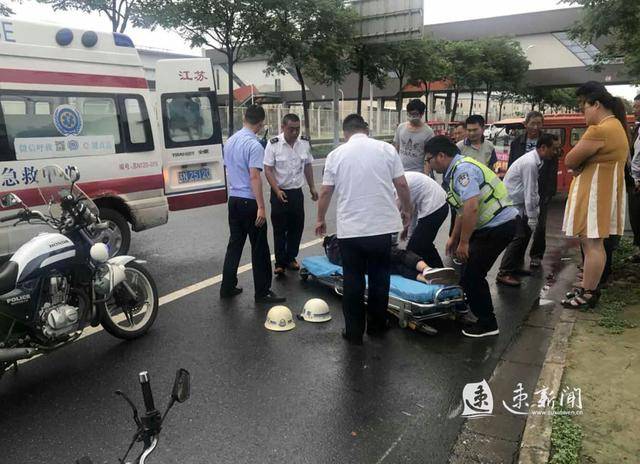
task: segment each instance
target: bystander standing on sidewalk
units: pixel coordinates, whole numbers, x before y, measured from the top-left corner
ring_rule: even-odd
[[[558,161],[561,149],[559,141],[556,156],[549,159],[544,160],[540,169],[539,179],[540,209],[537,225],[533,233],[530,255],[530,264],[532,268],[540,267],[546,248],[546,224],[549,205],[553,197],[557,192],[557,181]],[[542,113],[535,111],[531,111],[525,117],[525,133],[519,136],[510,144],[509,161],[509,167],[520,157],[536,147],[538,139],[542,133],[544,121]]]
[[[509,286],[521,286],[519,276],[529,275],[529,271],[523,269],[525,255],[532,232],[536,227],[539,219],[540,209],[539,180],[540,170],[544,162],[555,156],[557,137],[551,134],[542,134],[537,139],[535,148],[518,158],[509,168],[503,180],[514,206],[518,209],[519,215],[516,221],[516,234],[505,250],[496,282]]]
[[[563,224],[566,235],[579,237],[584,254],[582,282],[569,298],[561,303],[568,308],[581,308],[594,307],[600,295],[599,284],[607,261],[605,247],[603,241],[609,237],[623,234],[625,219],[624,197],[625,191],[624,170],[629,157],[629,141],[625,107],[620,98],[613,97],[602,84],[592,81],[580,86],[576,93],[583,111],[588,128],[580,140],[564,159],[565,165],[575,173],[568,196]]]
[[[468,136],[462,141],[458,142],[457,146],[462,156],[471,158],[494,170],[494,166],[497,161],[497,156],[493,143],[485,139],[484,134],[485,121],[483,116],[479,115],[470,115],[465,122],[465,128]]]
[[[426,106],[420,99],[414,99],[409,101],[406,107],[408,121],[398,125],[394,138],[393,143],[400,156],[404,171],[424,172],[429,174],[429,167],[425,163],[424,146],[426,142],[434,136],[434,132],[428,124],[424,121],[424,117],[426,110]]]

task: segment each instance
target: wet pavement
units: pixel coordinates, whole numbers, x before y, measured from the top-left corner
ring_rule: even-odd
[[[434,337],[394,327],[383,339],[366,338],[364,347],[347,346],[339,335],[343,325],[340,299],[329,290],[311,281],[303,283],[293,274],[274,282],[274,289],[288,297],[287,305],[296,313],[309,297],[325,298],[332,309],[333,321],[319,325],[298,321],[294,331],[281,333],[269,332],[263,328],[267,307],[254,305],[251,272],[243,272],[239,279],[246,292],[230,302],[218,300],[219,283],[163,305],[155,325],[145,338],[124,343],[101,331],[53,354],[30,361],[0,380],[1,463],[70,463],[86,453],[96,462],[116,462],[126,448],[134,430],[129,407],[112,393],[117,389],[125,390],[141,406],[137,372],[149,370],[158,405],[166,404],[176,368],[183,367],[192,373],[192,393],[190,401],[177,405],[168,417],[158,448],[148,462],[177,463],[446,463],[461,427],[461,394],[464,384],[489,378],[502,353],[527,315],[543,284],[543,269],[526,279],[522,289],[495,288],[495,268],[490,278],[501,336],[478,340],[464,338],[455,322],[443,319],[432,324],[441,332]],[[220,273],[228,236],[225,205],[171,214],[169,225],[134,235],[132,253],[147,260],[162,296]],[[314,240],[315,208],[307,199],[307,221],[303,242]],[[323,253],[320,244],[303,249],[302,256]],[[439,249],[444,249],[446,226],[438,237]],[[248,243],[241,264],[249,262]],[[556,249],[550,258],[557,260],[562,250]]]

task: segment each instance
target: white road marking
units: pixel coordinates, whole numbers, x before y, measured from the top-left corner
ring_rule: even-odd
[[[180,289],[169,294],[159,298],[159,306],[162,306],[204,289],[214,285],[222,281],[222,273],[218,275]],[[83,339],[100,332],[104,330],[101,325],[94,327],[89,327],[85,328],[81,336],[76,341]],[[316,245],[322,243],[323,239],[319,238],[300,245],[300,250],[308,248]],[[253,269],[251,263],[238,267],[238,275]],[[33,357],[19,361],[18,364],[23,364],[38,358],[40,354]],[[120,322],[124,319],[124,315],[120,315],[116,322]],[[272,263],[275,259],[275,255],[271,254],[271,259]]]

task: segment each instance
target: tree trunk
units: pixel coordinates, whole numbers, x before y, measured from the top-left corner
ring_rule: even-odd
[[[469,112],[468,116],[470,116],[475,113],[473,113],[474,95],[474,90],[471,90],[471,96],[470,103]]]
[[[233,56],[232,52],[227,54],[228,78],[228,137],[234,134],[234,99],[233,90],[234,84],[233,75],[233,67],[234,63]]]
[[[535,102],[536,101],[532,102],[531,111],[534,111],[535,109]]]
[[[501,120],[502,118],[502,112],[503,108],[504,100],[500,99],[499,104],[499,111],[498,120]]]
[[[363,87],[364,83],[364,65],[361,58],[360,60],[359,67],[358,93],[357,96],[357,114],[361,116],[362,106]]]
[[[451,116],[450,120],[451,122],[455,121],[457,110],[459,93],[459,89],[456,88],[454,91],[454,101],[451,113]]]
[[[399,90],[398,97],[396,103],[397,116],[397,120],[398,126],[401,122],[402,103],[403,99],[402,97],[403,83],[403,76],[399,76]]]
[[[303,108],[304,121],[305,135],[310,138],[310,129],[308,113],[307,97],[306,90],[302,73],[300,67],[296,65],[295,68],[301,87],[301,92]]]
[[[486,101],[485,118],[485,122],[488,122],[489,109],[491,92],[492,92],[491,88],[488,86],[487,85],[486,96]]]

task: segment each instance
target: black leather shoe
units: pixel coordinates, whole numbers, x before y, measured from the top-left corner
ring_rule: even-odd
[[[349,344],[354,345],[360,346],[363,345],[363,340],[361,336],[359,337],[348,336],[345,329],[344,328],[341,332],[341,334],[342,338],[346,340]]]
[[[271,304],[276,303],[282,303],[286,301],[286,298],[277,296],[274,292],[270,291],[265,295],[261,296],[256,296],[255,298],[255,302],[258,303],[267,303]]]
[[[220,290],[220,298],[225,299],[231,298],[236,296],[242,293],[243,289],[239,287],[235,287],[229,291],[226,291]]]

